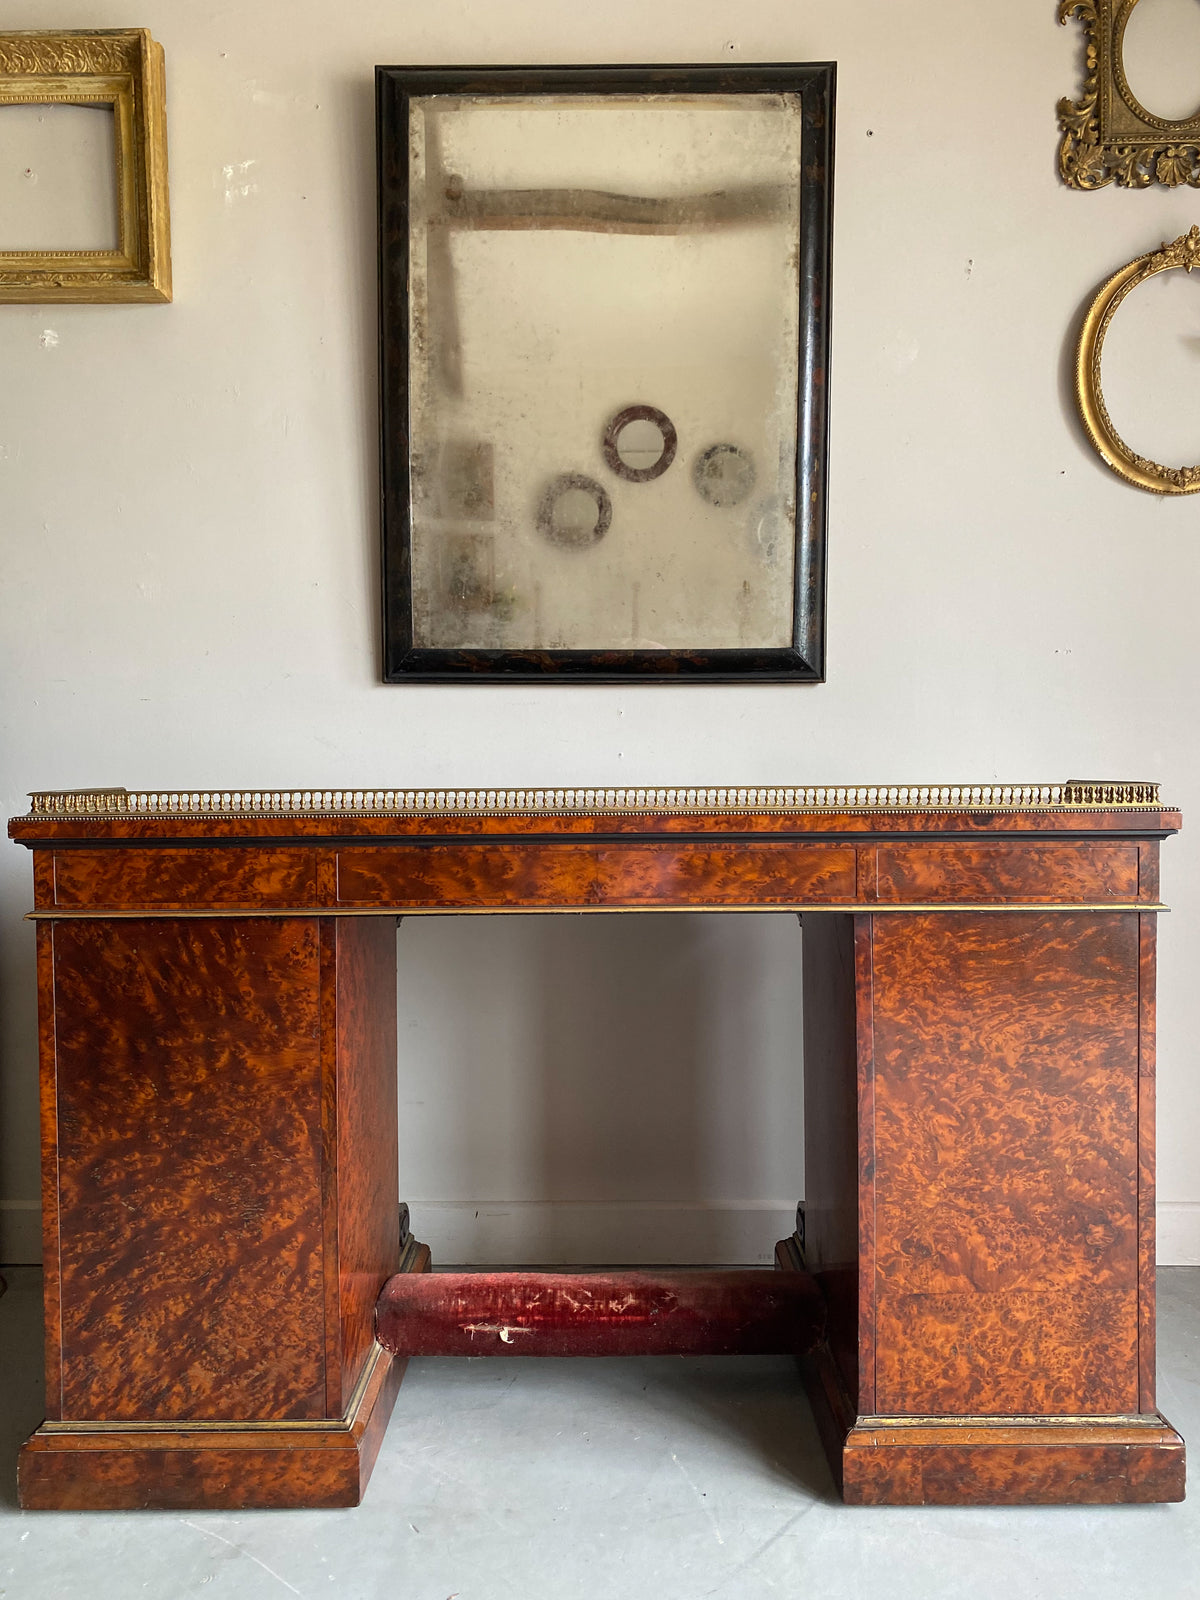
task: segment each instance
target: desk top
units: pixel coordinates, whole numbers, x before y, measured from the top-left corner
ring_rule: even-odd
[[[1180,828],[1179,813],[1161,807],[1156,784],[1076,783],[1054,785],[864,786],[857,787],[493,790],[79,791],[34,795],[31,813],[10,823],[10,835],[35,851],[35,917],[273,915],[376,915],[495,910],[618,910],[1030,908],[1159,910],[1158,840]]]

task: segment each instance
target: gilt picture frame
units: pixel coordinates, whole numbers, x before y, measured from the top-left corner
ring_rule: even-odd
[[[1087,192],[1113,184],[1128,189],[1146,189],[1156,184],[1171,189],[1183,186],[1200,187],[1200,106],[1182,118],[1165,118],[1144,105],[1129,78],[1125,62],[1125,37],[1140,0],[1059,0],[1058,19],[1062,26],[1076,20],[1083,29],[1084,57],[1083,92],[1078,100],[1065,96],[1058,101],[1059,173],[1066,186]]]
[[[166,132],[164,51],[146,29],[0,32],[0,117],[6,106],[111,106],[114,122],[114,168],[112,177],[117,235],[115,249],[13,249],[0,220],[0,303],[164,303],[172,299]]]
[[[822,682],[825,674],[825,575],[835,67],[830,63],[707,67],[377,68],[383,645],[385,682]]]
[[[1126,264],[1103,284],[1087,309],[1081,328],[1076,361],[1076,391],[1080,415],[1089,441],[1105,464],[1128,484],[1158,495],[1188,495],[1200,492],[1200,464],[1168,465],[1143,455],[1131,448],[1114,425],[1102,387],[1102,364],[1104,343],[1118,309],[1135,289],[1161,273],[1180,270],[1190,274],[1200,266],[1200,225],[1193,226],[1188,233]]]

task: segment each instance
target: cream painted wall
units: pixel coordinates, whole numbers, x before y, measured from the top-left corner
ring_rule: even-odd
[[[175,304],[165,308],[0,307],[0,536],[3,546],[3,808],[18,812],[28,787],[970,780],[1150,776],[1188,813],[1200,804],[1194,616],[1200,569],[1200,500],[1161,501],[1126,488],[1089,453],[1072,413],[1068,353],[1082,304],[1109,271],[1200,218],[1193,192],[1069,194],[1056,180],[1054,102],[1079,80],[1078,32],[1055,27],[1053,0],[865,0],[609,1],[599,7],[493,0],[364,0],[338,9],[307,1],[11,0],[7,27],[149,25],[167,51]],[[372,66],[375,62],[836,60],[840,63],[832,421],[828,684],[819,688],[393,688],[378,683]],[[641,927],[430,923],[400,935],[406,956],[406,1191],[442,1254],[502,1252],[520,1238],[560,1254],[622,1251],[655,1227],[695,1252],[707,1207],[736,1257],[756,1215],[792,1203],[801,1182],[788,1148],[794,956],[791,925],[677,920]],[[1200,1095],[1193,1061],[1200,1016],[1200,854],[1194,829],[1166,846],[1160,980],[1160,1252],[1166,1261],[1200,1260]],[[36,1201],[35,1057],[28,856],[0,849],[5,1255],[27,1250]],[[713,980],[729,960],[725,998],[748,1034],[710,1024]],[[579,1063],[604,1070],[597,1030],[614,1040],[608,1102]],[[463,1021],[463,994],[486,994],[489,1028]],[[653,1162],[639,1129],[677,1130]],[[732,1145],[715,1136],[744,1096]],[[577,1166],[547,1155],[566,1132]],[[494,1208],[490,1234],[466,1214]]]

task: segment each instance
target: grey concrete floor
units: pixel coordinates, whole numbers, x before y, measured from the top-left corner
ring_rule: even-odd
[[[0,1420],[0,1596],[14,1600],[125,1600],[129,1597],[278,1600],[284,1595],[363,1600],[739,1600],[775,1595],[824,1600],[1200,1600],[1200,1491],[1184,1505],[1087,1509],[853,1509],[837,1502],[791,1362],[769,1358],[413,1361],[410,1365],[365,1503],[353,1512],[24,1514],[15,1509],[15,1455],[19,1442],[41,1419],[39,1279],[32,1269],[17,1269],[0,1304],[0,1369],[6,1376]],[[1160,1407],[1187,1438],[1200,1443],[1200,1268],[1160,1272]]]

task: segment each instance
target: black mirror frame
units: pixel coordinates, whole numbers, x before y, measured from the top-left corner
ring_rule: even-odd
[[[378,184],[383,676],[386,683],[823,682],[825,678],[825,621],[829,362],[831,315],[831,251],[836,67],[833,63],[722,66],[376,67]],[[787,648],[696,650],[498,650],[419,648],[413,642],[411,574],[412,503],[410,493],[408,299],[409,286],[408,159],[409,100],[414,95],[755,93],[800,95],[802,103],[802,170],[800,200],[800,293],[793,640]]]

